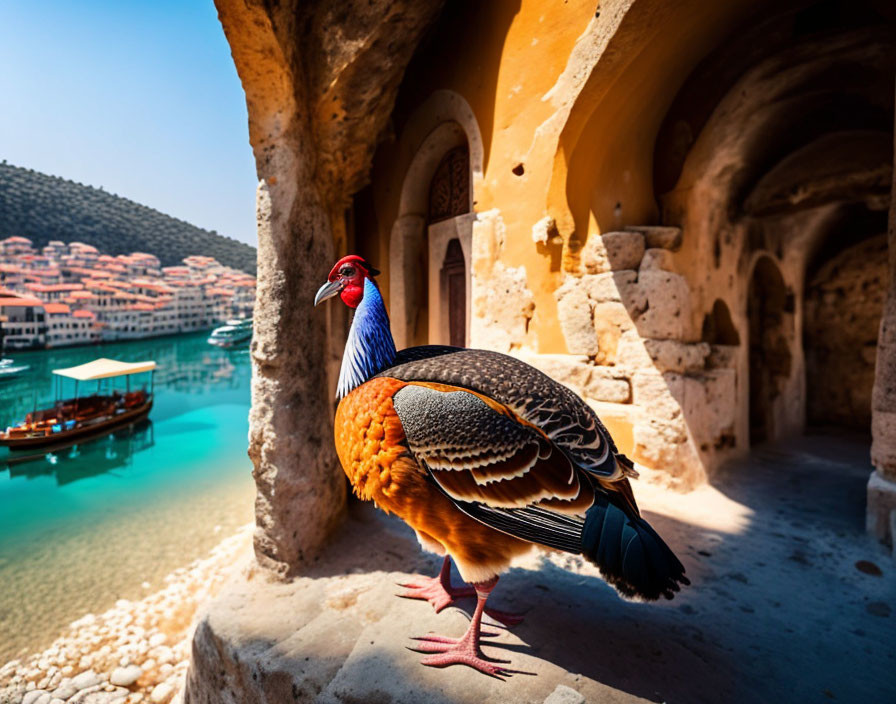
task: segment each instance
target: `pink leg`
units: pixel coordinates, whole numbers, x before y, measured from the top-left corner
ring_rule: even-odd
[[[419,643],[413,650],[430,654],[421,661],[422,664],[435,667],[445,667],[456,664],[463,664],[495,678],[500,679],[519,672],[502,667],[509,662],[485,657],[480,648],[481,624],[487,598],[499,579],[495,577],[488,581],[474,584],[477,597],[477,604],[469,627],[465,634],[459,639],[433,635],[416,638]]]
[[[433,606],[436,613],[453,604],[460,598],[476,596],[477,592],[474,588],[466,586],[462,587],[455,587],[451,584],[450,571],[450,557],[446,554],[439,576],[434,578],[419,577],[417,582],[398,585],[408,590],[398,595],[399,597],[426,600]],[[491,609],[485,609],[485,614],[506,627],[516,625],[523,621],[523,617],[519,614]]]
[[[451,605],[459,598],[475,596],[475,590],[470,587],[453,587],[450,580],[450,558],[446,554],[440,573],[438,577],[432,578],[419,577],[417,582],[398,585],[408,590],[398,595],[398,597],[427,600],[434,608],[437,613]]]

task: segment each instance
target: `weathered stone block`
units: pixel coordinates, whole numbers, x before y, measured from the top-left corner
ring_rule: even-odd
[[[520,359],[535,367],[555,380],[577,391],[581,391],[585,387],[594,367],[588,363],[588,358],[583,356],[565,355],[530,354],[528,355],[519,355]]]
[[[684,377],[680,374],[670,372],[663,374],[653,371],[636,372],[632,377],[633,402],[644,409],[649,418],[654,419],[674,420],[680,418],[682,411],[680,403],[684,398]]]
[[[582,280],[588,293],[589,298],[596,303],[607,302],[622,302],[632,318],[636,318],[647,308],[647,299],[645,294],[638,284],[638,273],[632,269],[619,271],[583,276]]]
[[[637,269],[645,252],[644,236],[636,232],[610,232],[602,235],[591,236],[587,241],[581,252],[582,271],[587,274],[592,274],[629,269]]]
[[[532,229],[532,238],[534,242],[542,244],[547,244],[550,240],[559,235],[555,218],[549,216],[545,216],[534,225]]]
[[[866,525],[867,531],[880,541],[884,541],[896,545],[896,540],[891,530],[891,516],[896,510],[896,482],[889,480],[881,475],[879,471],[874,471],[870,476],[867,486],[867,502]]]
[[[471,336],[477,346],[508,353],[514,346],[522,345],[525,340],[529,321],[533,314],[535,305],[533,295],[527,284],[527,276],[525,267],[508,267],[499,261],[494,263],[487,278],[477,277],[474,281],[473,309],[474,313],[471,323]]]
[[[671,252],[665,249],[656,248],[652,248],[646,250],[639,267],[640,271],[653,270],[657,270],[674,271],[673,258]]]
[[[646,348],[644,341],[635,329],[622,334],[617,345],[616,362],[617,365],[623,365],[627,368],[632,369],[654,369],[655,366],[651,357]]]
[[[647,299],[647,309],[638,317],[638,331],[643,337],[662,339],[682,339],[686,332],[691,312],[689,287],[685,278],[677,274],[665,271],[648,270],[640,272],[638,282]]]
[[[875,409],[872,415],[872,432],[873,440],[871,450],[871,460],[882,476],[892,482],[896,482],[896,412],[890,412],[880,409]]]
[[[680,418],[674,421],[670,421],[659,419],[651,419],[637,424],[634,428],[634,460],[643,463],[652,468],[662,469],[674,474],[676,462],[678,458],[678,446],[687,442],[687,430],[684,421]]]
[[[624,304],[616,302],[604,302],[595,304],[592,330],[595,334],[598,346],[598,350],[595,356],[596,361],[601,364],[615,364],[617,360],[617,350],[621,336],[626,332],[635,328],[634,324]]]
[[[682,243],[682,232],[681,228],[668,226],[635,226],[629,227],[625,230],[640,233],[645,237],[647,248],[660,248],[674,251],[679,249]]]
[[[558,316],[567,346],[568,351],[572,354],[583,354],[591,357],[598,353],[598,340],[592,321],[592,308],[580,279],[569,276],[562,286],[556,290],[554,295],[557,300]]]
[[[656,368],[662,372],[670,371],[682,373],[690,371],[702,370],[706,364],[706,360],[710,353],[710,346],[706,343],[687,344],[674,340],[645,339],[644,345]]]
[[[595,400],[616,403],[631,403],[631,386],[629,381],[623,374],[618,371],[601,367],[593,367],[583,390],[585,395]]]

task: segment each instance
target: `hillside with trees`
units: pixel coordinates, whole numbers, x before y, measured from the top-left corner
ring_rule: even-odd
[[[195,254],[215,257],[220,263],[256,275],[256,249],[248,245],[169,216],[151,208],[95,188],[8,164],[4,161],[0,166],[0,237],[25,236],[40,248],[51,240],[78,241],[93,245],[102,252],[114,255],[140,251],[156,255],[164,266],[179,264],[184,257]]]

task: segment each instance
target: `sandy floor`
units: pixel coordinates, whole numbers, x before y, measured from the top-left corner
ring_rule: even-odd
[[[511,660],[510,666],[537,676],[516,675],[502,683],[460,666],[442,670],[420,667],[410,637],[428,632],[460,636],[473,603],[434,614],[427,603],[395,599],[395,583],[415,571],[436,573],[439,561],[421,555],[407,527],[370,509],[353,509],[353,516],[318,569],[286,586],[255,579],[229,585],[203,628],[208,650],[206,687],[225,682],[224,667],[259,674],[258,685],[286,683],[309,700],[328,702],[543,702],[559,685],[567,701],[740,702],[894,702],[896,569],[889,551],[864,533],[864,487],[870,472],[867,443],[820,436],[761,449],[706,488],[682,497],[639,482],[635,490],[649,520],[683,559],[693,584],[671,602],[648,604],[624,602],[598,578],[595,568],[565,554],[536,554],[504,575],[494,593],[494,607],[527,612],[525,622],[489,641],[485,654]],[[222,665],[222,644],[238,648],[239,662]]]
[[[20,658],[46,647],[69,623],[87,613],[104,611],[120,599],[138,599],[160,589],[167,574],[204,555],[223,539],[253,518],[254,483],[247,481],[226,481],[219,487],[211,487],[199,495],[178,496],[176,492],[162,506],[157,502],[143,509],[99,516],[93,524],[70,534],[39,535],[23,547],[14,561],[0,561],[0,665],[15,657]]]
[[[45,650],[0,666],[0,704],[20,704],[27,696],[44,702],[60,700],[93,704],[136,704],[147,701],[165,704],[180,690],[189,659],[192,630],[197,606],[215,595],[236,566],[249,560],[254,524],[247,524],[215,546],[209,555],[171,573],[164,580],[166,586],[138,601],[120,600],[110,609],[100,614],[87,614],[75,621]]]

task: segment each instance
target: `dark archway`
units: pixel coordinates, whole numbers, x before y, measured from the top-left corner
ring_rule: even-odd
[[[776,416],[777,401],[791,372],[792,362],[790,343],[793,333],[793,303],[777,265],[770,257],[763,256],[756,263],[749,285],[748,300],[749,341],[750,439],[752,444],[775,438],[777,429]]]
[[[465,347],[467,340],[467,304],[470,274],[464,247],[470,248],[472,239],[471,198],[471,176],[469,147],[466,142],[445,152],[435,169],[429,187],[429,196],[425,236],[428,253],[427,297],[428,303],[428,342],[432,344],[448,344]]]
[[[804,312],[804,346],[806,359],[807,425],[844,427],[868,433],[871,425],[871,397],[874,380],[878,334],[887,281],[887,237],[882,234],[844,248],[824,261],[814,272],[808,271]]]
[[[466,346],[466,291],[467,269],[461,245],[458,237],[449,241],[441,272],[443,295],[447,295],[448,310],[449,344],[461,347]]]

